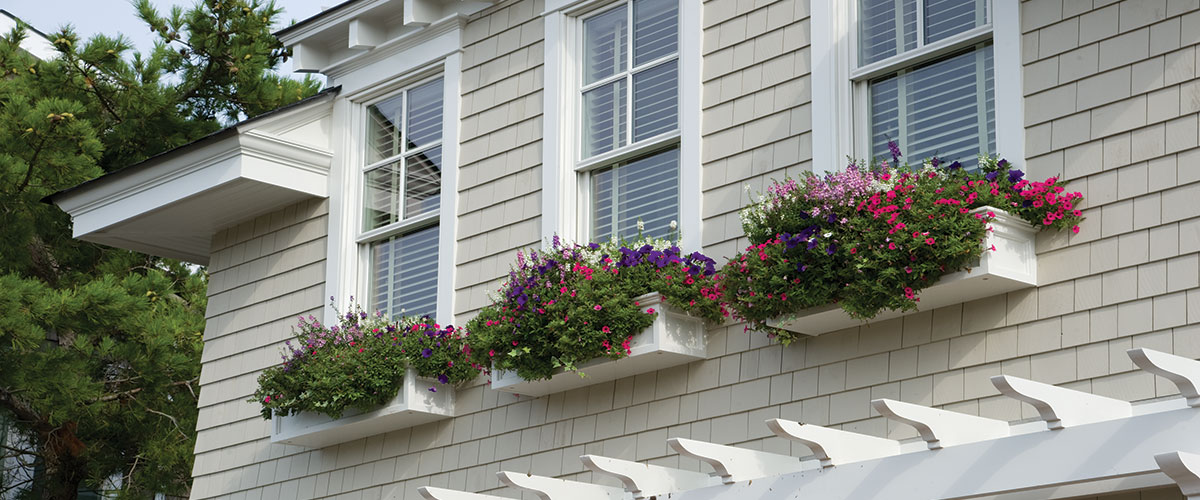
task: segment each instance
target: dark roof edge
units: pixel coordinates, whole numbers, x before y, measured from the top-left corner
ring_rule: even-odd
[[[2,8],[0,8],[0,13],[4,14],[18,22],[25,27],[50,42],[49,36],[21,18]]]
[[[95,183],[110,179],[119,175],[126,175],[131,172],[145,168],[150,164],[164,157],[233,135],[238,127],[299,107],[336,95],[341,89],[341,85],[327,88],[311,96],[263,113],[226,127],[186,144],[156,154],[140,162],[100,176],[46,196],[40,200],[44,203],[53,204],[56,199],[82,189]]]
[[[347,0],[322,11],[314,15],[294,23],[275,32],[274,35],[278,38],[303,26],[310,24],[316,20],[341,10],[349,5],[359,0]]]

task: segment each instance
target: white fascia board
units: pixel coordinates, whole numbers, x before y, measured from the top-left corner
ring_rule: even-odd
[[[1171,451],[1200,452],[1200,410],[1186,407],[1184,400],[1172,400],[1167,403],[1172,409],[1052,431],[1035,432],[929,451],[922,451],[817,470],[809,470],[677,493],[672,496],[676,500],[739,500],[749,498],[795,499],[822,498],[912,500],[978,498],[1015,499],[1041,499],[1064,498],[1170,485],[1173,481],[1160,471],[1154,455]]]

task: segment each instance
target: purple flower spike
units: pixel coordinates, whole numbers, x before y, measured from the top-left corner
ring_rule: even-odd
[[[889,150],[893,158],[893,163],[898,163],[901,156],[902,156],[901,151],[897,143],[893,140],[889,140],[888,143]]]

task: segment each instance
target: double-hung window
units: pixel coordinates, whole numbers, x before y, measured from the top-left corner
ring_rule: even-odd
[[[370,306],[391,315],[434,316],[437,308],[439,225],[443,160],[443,125],[444,83],[441,77],[419,83],[366,106],[366,145],[363,172],[363,212],[360,243],[367,247],[370,263],[367,272]]]
[[[889,142],[895,141],[911,164],[932,156],[948,162],[958,161],[966,168],[974,167],[980,154],[1020,154],[1024,148],[1011,138],[1021,136],[1021,131],[1005,130],[1021,127],[1019,92],[1019,61],[1019,32],[1015,23],[998,30],[993,8],[1003,10],[1006,24],[1014,8],[993,6],[994,0],[814,0],[814,49],[834,62],[818,68],[834,75],[830,89],[828,74],[814,75],[814,159],[837,162],[846,155],[890,161]],[[997,68],[1016,63],[1000,81],[1017,87],[1015,103],[1009,94],[997,93]],[[827,141],[835,147],[821,155],[823,128],[832,123],[831,131],[850,138],[832,137]],[[823,122],[824,112],[836,116]],[[837,97],[845,89],[845,98]]]
[[[680,179],[679,0],[630,0],[623,3],[607,6],[582,17],[579,33],[578,78],[579,127],[576,172],[585,177],[585,233],[588,238],[598,240],[619,237],[629,238],[637,235],[639,220],[643,225],[643,234],[658,237],[670,236],[670,224],[680,218]]]

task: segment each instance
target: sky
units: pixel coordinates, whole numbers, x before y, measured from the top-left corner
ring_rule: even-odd
[[[0,0],[0,9],[4,9],[45,33],[56,31],[61,25],[72,24],[83,39],[98,33],[112,34],[121,33],[131,40],[138,51],[147,52],[153,45],[153,37],[146,25],[137,17],[129,0]],[[278,28],[289,25],[293,19],[298,21],[319,13],[323,8],[338,4],[343,0],[276,0],[276,4],[284,8]],[[162,14],[168,13],[172,5],[187,7],[193,4],[194,0],[151,0]],[[285,74],[292,74],[289,60],[278,69]]]

